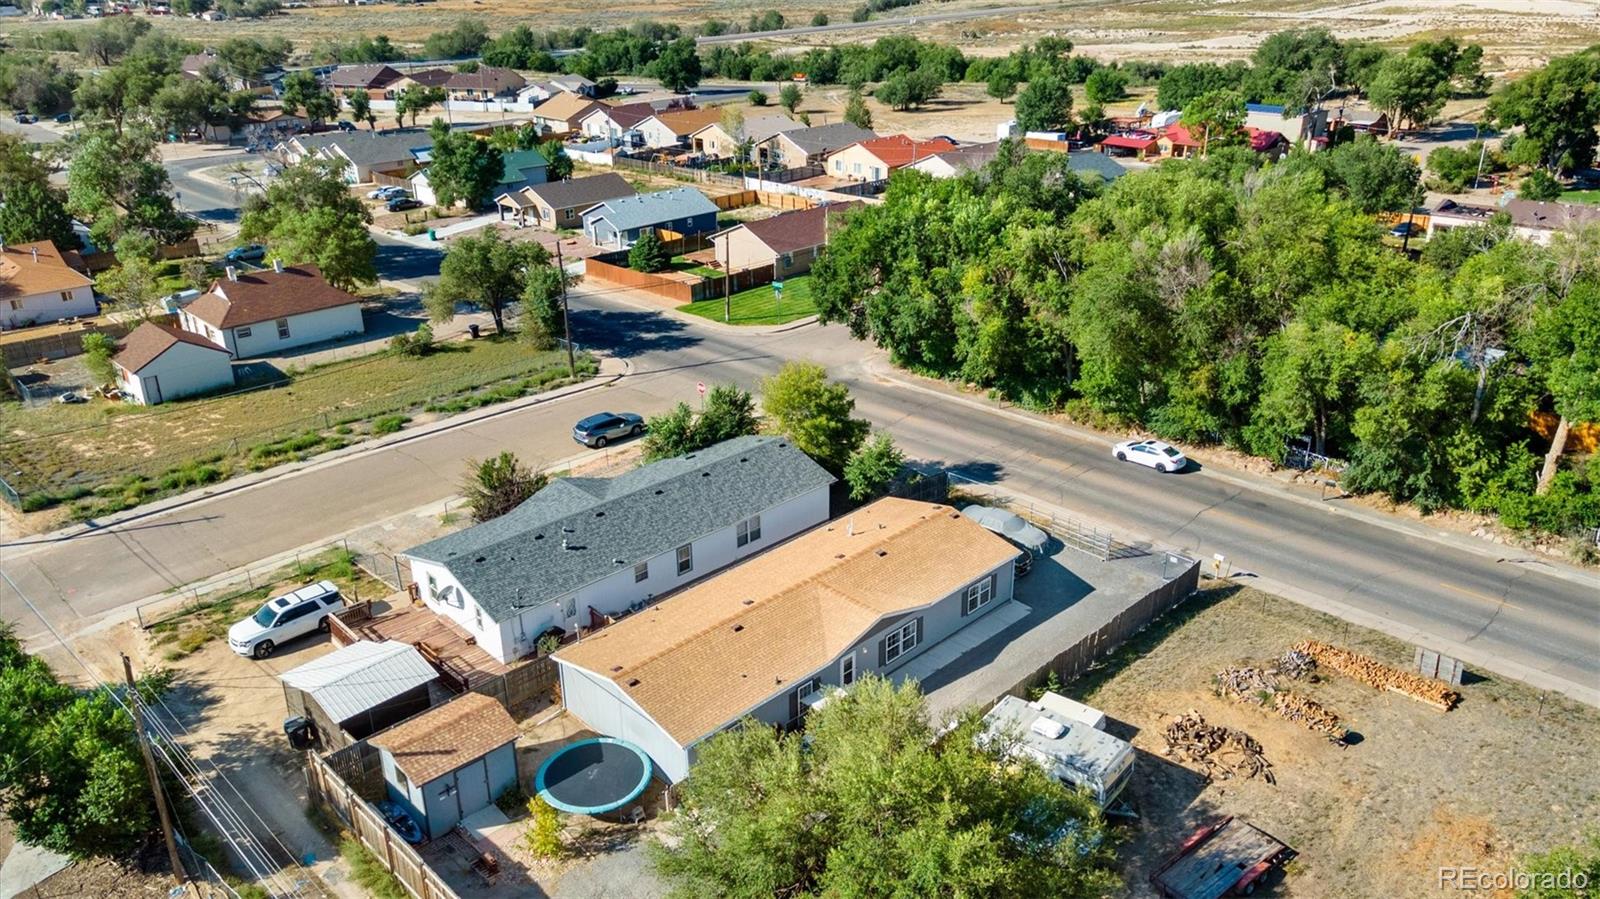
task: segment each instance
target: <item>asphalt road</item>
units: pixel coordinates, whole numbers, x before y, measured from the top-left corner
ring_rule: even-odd
[[[861,413],[890,432],[910,455],[1183,548],[1204,558],[1224,552],[1235,566],[1437,637],[1440,646],[1461,646],[1485,660],[1505,660],[1592,689],[1600,688],[1600,580],[1559,578],[1547,564],[1515,551],[1501,561],[1365,516],[1335,515],[1328,506],[1250,485],[1242,476],[1203,470],[1169,476],[1113,461],[1105,444],[875,374],[863,360],[878,357],[836,328],[812,326],[774,335],[733,334],[642,309],[607,291],[580,290],[575,301],[574,338],[628,360],[633,373],[615,386],[488,418],[54,543],[27,541],[2,547],[6,571],[53,620],[70,628],[177,585],[217,574],[446,497],[453,492],[466,460],[507,448],[532,461],[571,457],[570,422],[599,409],[658,412],[679,401],[694,402],[696,382],[734,382],[751,389],[788,358],[814,358],[851,385]],[[0,592],[5,618],[17,620],[24,636],[41,630],[14,597]]]

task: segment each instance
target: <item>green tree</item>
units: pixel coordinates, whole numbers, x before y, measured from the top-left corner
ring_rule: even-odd
[[[1534,141],[1540,152],[1542,164],[1555,173],[1586,167],[1594,161],[1600,123],[1600,46],[1554,59],[1544,66],[1505,85],[1492,97],[1486,115],[1502,127],[1522,126],[1526,140]]]
[[[880,678],[866,677],[806,717],[803,732],[787,733],[755,722],[735,727],[704,741],[663,840],[651,848],[658,869],[683,895],[740,897],[787,895],[880,896],[1088,897],[1109,894],[1116,886],[1102,818],[1088,799],[1068,789],[1031,761],[1010,761],[1011,740],[980,742],[982,716],[974,709],[955,720],[949,733],[938,729],[914,683],[897,688]]]
[[[1546,170],[1540,169],[1529,174],[1518,185],[1519,196],[1524,199],[1539,201],[1550,201],[1559,199],[1563,191],[1563,185]]]
[[[643,461],[650,462],[682,455],[698,448],[695,442],[695,415],[688,403],[680,402],[667,412],[650,418],[647,422],[646,435],[642,443]]]
[[[1518,890],[1515,899],[1579,899],[1600,883],[1600,831],[1592,828],[1574,845],[1557,847],[1547,852],[1529,854],[1520,861],[1516,869],[1519,874],[1526,874],[1529,885]],[[1573,886],[1581,880],[1588,885],[1587,889]]]
[[[1055,72],[1044,72],[1033,77],[1018,95],[1014,107],[1018,127],[1024,131],[1052,131],[1066,128],[1070,123],[1073,102],[1071,88],[1067,81]]]
[[[95,280],[95,291],[111,301],[107,304],[114,311],[136,313],[145,317],[150,316],[163,293],[160,279],[154,266],[149,259],[141,255],[128,255],[118,254],[119,264],[100,273]]]
[[[636,271],[650,273],[661,271],[667,267],[670,260],[660,239],[654,229],[645,229],[629,250],[628,259],[629,267]]]
[[[919,68],[912,70],[901,70],[894,73],[877,88],[874,95],[879,101],[897,110],[913,109],[923,105],[940,94],[942,87],[942,77],[930,68]]]
[[[542,349],[553,345],[555,339],[565,333],[562,298],[565,287],[573,280],[552,262],[547,261],[545,265],[535,266],[529,270],[522,300],[523,337]]]
[[[489,230],[481,235],[464,237],[456,241],[446,254],[441,265],[439,280],[424,291],[424,304],[435,322],[450,321],[458,305],[490,311],[498,335],[505,333],[504,315],[507,308],[525,295],[531,272],[550,264],[550,254],[537,242],[510,242],[502,239],[497,231]]]
[[[116,382],[116,370],[111,360],[116,351],[116,343],[109,335],[99,332],[91,332],[84,335],[81,340],[85,366],[98,384],[110,384]]]
[[[784,84],[779,93],[779,105],[791,115],[795,114],[803,98],[802,92],[798,85],[791,82]]]
[[[1435,185],[1449,192],[1460,192],[1472,186],[1477,175],[1483,145],[1481,141],[1473,141],[1464,148],[1441,146],[1431,151],[1427,158],[1427,168],[1435,177]]]
[[[1090,102],[1101,105],[1119,100],[1125,96],[1129,79],[1127,74],[1120,69],[1103,67],[1090,74],[1085,82],[1085,95]]]
[[[370,130],[375,130],[376,116],[373,111],[370,98],[366,92],[358,90],[344,92],[344,99],[348,107],[352,121],[358,123],[366,123]]]
[[[309,70],[300,70],[289,74],[284,79],[281,99],[284,110],[290,114],[303,110],[307,118],[318,125],[336,116],[340,103],[332,93],[321,86],[314,73]]]
[[[850,456],[844,467],[843,477],[849,487],[850,498],[857,502],[863,502],[881,495],[904,467],[905,458],[889,434],[880,432]]]
[[[364,204],[350,193],[337,163],[327,160],[309,159],[287,167],[269,183],[264,194],[253,196],[247,201],[241,221],[241,238],[266,244],[274,257],[292,265],[315,264],[330,284],[345,290],[376,282],[376,244],[368,230],[370,216]]]
[[[417,117],[435,106],[445,102],[447,96],[443,88],[422,86],[413,84],[402,89],[395,102],[395,113],[397,124],[404,124],[405,117],[409,116],[411,125],[415,126]]]
[[[1361,211],[1371,213],[1386,211],[1407,211],[1420,202],[1420,173],[1413,158],[1391,145],[1381,143],[1371,137],[1364,136],[1335,147],[1326,153],[1310,154],[1310,158],[1320,163],[1330,187],[1340,190]]]
[[[79,690],[62,683],[43,660],[26,654],[8,622],[0,624],[0,767],[7,788],[0,790],[0,810],[15,826],[19,840],[76,857],[117,856],[131,852],[148,839],[154,827],[148,777],[139,756],[133,721],[107,689]],[[167,678],[151,678],[140,682],[140,690],[149,698],[159,693]]]
[[[809,23],[814,27],[820,27],[828,25],[830,20],[828,15],[823,12],[816,12],[813,16]]]
[[[67,208],[73,215],[88,223],[93,241],[101,248],[114,246],[126,232],[143,233],[164,246],[187,239],[195,232],[196,223],[178,213],[173,204],[167,172],[156,153],[152,136],[132,130],[122,135],[103,128],[87,129],[75,143],[67,176]]]
[[[754,400],[750,393],[730,384],[721,384],[712,387],[706,396],[702,410],[695,424],[695,442],[701,447],[708,446],[737,437],[756,433],[759,427]]]
[[[871,130],[873,124],[873,117],[870,110],[867,106],[864,97],[858,89],[852,89],[849,93],[843,113],[844,120],[860,128]]]
[[[1309,434],[1313,453],[1327,454],[1330,432],[1352,412],[1361,382],[1377,368],[1377,345],[1369,335],[1360,334],[1337,322],[1314,323],[1298,319],[1264,341],[1261,393],[1247,437],[1254,453],[1280,460],[1289,439]]]
[[[547,177],[553,181],[564,180],[571,177],[574,166],[571,157],[566,153],[563,143],[559,140],[550,140],[539,144],[537,148],[547,162]]]
[[[461,486],[461,491],[475,522],[485,522],[508,513],[548,485],[548,475],[531,470],[509,451],[502,451],[499,455],[480,461],[468,461],[468,473]]]
[[[841,474],[848,459],[863,443],[869,430],[869,422],[852,417],[854,401],[844,384],[830,383],[822,366],[814,363],[790,362],[762,383],[763,409],[774,430],[787,436],[796,446],[834,474]]]
[[[749,91],[746,97],[748,103],[753,106],[760,107],[766,106],[770,100],[766,92],[756,89]]]
[[[661,82],[663,87],[674,92],[683,92],[699,84],[702,72],[700,59],[693,38],[685,37],[667,44],[650,67],[650,74]]]
[[[62,250],[78,250],[79,241],[61,195],[45,181],[29,181],[9,184],[0,181],[0,240],[12,244],[48,240]]]
[[[246,81],[260,81],[265,74],[282,66],[293,49],[287,38],[278,37],[263,41],[252,38],[234,38],[226,41],[216,48],[218,60],[229,74]]]
[[[1547,492],[1556,473],[1573,422],[1600,421],[1600,284],[1591,277],[1583,280],[1562,300],[1542,307],[1536,312],[1527,342],[1527,350],[1552,399],[1559,421],[1539,474],[1536,490],[1539,495]],[[1600,228],[1590,238],[1600,240]]]
[[[504,161],[500,150],[488,142],[462,131],[452,131],[445,122],[436,119],[428,131],[433,141],[430,161],[427,170],[428,181],[440,206],[449,207],[461,202],[471,211],[483,207],[491,190],[504,174]]]
[[[1387,57],[1377,68],[1367,89],[1367,95],[1372,103],[1389,114],[1391,134],[1404,123],[1414,128],[1425,127],[1439,114],[1449,96],[1449,73],[1441,71],[1434,61],[1422,56],[1408,55]]]
[[[528,800],[527,806],[531,817],[522,843],[535,858],[544,859],[558,859],[566,854],[566,847],[562,838],[562,822],[560,813],[541,798],[536,796]]]
[[[1199,131],[1201,139],[1201,156],[1208,155],[1212,141],[1221,142],[1226,141],[1236,134],[1244,119],[1244,102],[1238,93],[1224,90],[1208,92],[1192,100],[1182,111],[1180,122],[1192,132]]]

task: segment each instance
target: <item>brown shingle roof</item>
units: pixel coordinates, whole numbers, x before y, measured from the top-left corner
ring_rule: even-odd
[[[523,189],[523,193],[542,201],[554,209],[572,208],[584,211],[599,203],[616,198],[635,195],[637,191],[621,176],[613,171],[583,178],[534,185]]]
[[[1019,554],[1012,545],[946,506],[888,497],[807,533],[694,586],[556,653],[557,660],[610,679],[681,745],[686,747],[832,662],[885,617],[925,606],[950,594]]]
[[[475,72],[457,72],[452,74],[445,85],[448,89],[459,90],[488,91],[497,94],[516,90],[526,85],[526,79],[511,69],[480,65]]]
[[[709,125],[720,122],[723,110],[710,107],[691,109],[677,109],[655,114],[656,118],[676,135],[683,137]]]
[[[410,71],[403,76],[416,84],[426,87],[444,87],[456,73],[450,70],[434,68]]]
[[[839,217],[844,211],[860,206],[860,202],[846,202],[784,213],[769,218],[748,222],[740,225],[775,253],[782,254],[825,245],[828,225],[840,221]]]
[[[329,74],[326,79],[326,86],[333,88],[346,88],[377,89],[386,87],[403,77],[399,71],[386,64],[365,64],[340,67]]]
[[[604,104],[573,93],[560,92],[533,109],[532,114],[536,117],[573,123],[575,119],[590,112],[592,108],[604,108]]]
[[[419,785],[426,784],[479,758],[516,738],[518,734],[518,726],[498,701],[477,693],[467,693],[369,738],[369,743],[387,750],[409,779]]]
[[[266,271],[238,274],[236,281],[220,279],[212,284],[209,292],[194,300],[185,308],[189,313],[218,328],[231,328],[360,302],[359,298],[329,284],[315,265],[307,264],[285,268],[282,272]]]
[[[124,338],[123,345],[113,360],[117,365],[131,372],[137,373],[179,342],[226,354],[227,350],[198,335],[170,326],[148,321],[141,324]]]
[[[92,284],[88,277],[73,269],[51,241],[45,241],[5,245],[0,257],[0,298],[23,297],[54,291],[72,290]]]

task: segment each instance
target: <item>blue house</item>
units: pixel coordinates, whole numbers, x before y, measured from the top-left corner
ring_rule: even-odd
[[[499,701],[470,692],[369,738],[368,742],[379,749],[387,797],[407,810],[430,840],[444,836],[462,820],[492,805],[497,796],[518,784],[515,742],[519,729]]]
[[[707,233],[716,229],[718,208],[704,195],[692,188],[686,187],[607,200],[588,210],[582,217],[584,232],[596,246],[626,250],[648,229],[659,229],[685,234]]]

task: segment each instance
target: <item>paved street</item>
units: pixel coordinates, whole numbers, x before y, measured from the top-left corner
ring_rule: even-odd
[[[573,334],[581,344],[605,348],[631,363],[632,373],[614,386],[455,427],[65,540],[24,542],[4,547],[6,570],[52,619],[69,628],[172,587],[232,569],[443,498],[453,493],[466,461],[508,448],[528,460],[559,460],[575,453],[568,432],[572,420],[601,409],[658,412],[679,401],[694,401],[694,382],[735,382],[750,389],[788,358],[815,358],[852,386],[862,414],[889,431],[916,458],[953,465],[962,474],[1066,507],[1135,533],[1180,546],[1202,558],[1225,552],[1231,564],[1379,619],[1435,635],[1437,645],[1483,661],[1505,660],[1594,691],[1600,682],[1600,579],[1557,576],[1547,562],[1510,549],[1500,561],[1370,513],[1335,515],[1330,506],[1287,495],[1276,486],[1254,486],[1245,476],[1205,470],[1167,476],[1113,461],[1104,442],[905,383],[862,345],[851,342],[840,328],[811,326],[776,334],[735,333],[641,308],[610,290],[579,290]],[[25,636],[41,631],[15,598],[1,593],[6,617],[18,621]]]

